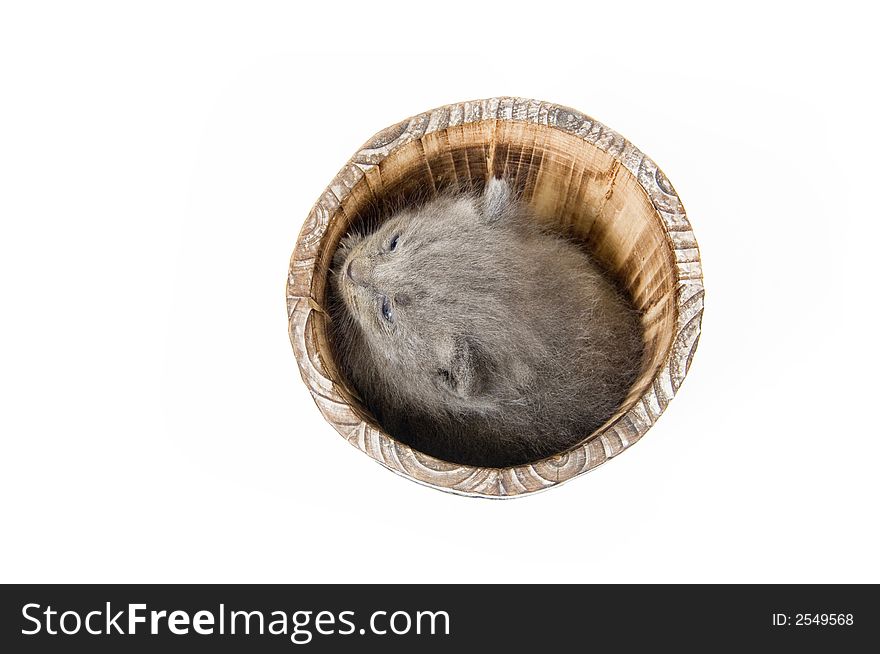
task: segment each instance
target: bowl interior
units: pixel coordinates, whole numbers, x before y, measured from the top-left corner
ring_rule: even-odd
[[[674,256],[659,216],[636,178],[611,155],[574,134],[540,124],[503,121],[484,121],[447,127],[400,146],[364,175],[343,199],[330,221],[317,258],[311,296],[322,306],[327,306],[328,270],[339,241],[352,226],[362,221],[381,221],[397,207],[435,195],[447,187],[481,188],[491,176],[503,177],[517,186],[540,220],[580,241],[628,294],[643,314],[645,353],[642,370],[623,405],[606,425],[627,411],[650,386],[668,354],[675,332],[676,313],[675,294],[676,269]],[[321,362],[330,379],[337,380],[338,390],[365,421],[377,425],[335,367],[325,315],[318,313],[314,327]]]

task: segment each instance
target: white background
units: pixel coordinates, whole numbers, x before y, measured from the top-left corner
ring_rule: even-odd
[[[0,351],[0,550],[0,580],[118,582],[544,581],[615,582],[879,582],[876,275],[878,132],[876,20],[844,3],[714,7],[711,3],[491,3],[446,1],[424,9],[420,3],[7,3],[0,12]],[[625,135],[663,167],[685,203],[702,250],[707,293],[702,342],[680,393],[642,443],[588,475],[544,494],[503,502],[467,499],[420,486],[382,469],[347,443],[323,420],[301,380],[287,337],[284,291],[288,260],[308,209],[343,163],[375,131],[415,113],[449,102],[507,94],[542,99],[577,107]]]

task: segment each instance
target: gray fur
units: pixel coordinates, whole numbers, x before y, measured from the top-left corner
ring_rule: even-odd
[[[505,181],[491,179],[482,194],[447,194],[422,206],[399,211],[368,235],[347,235],[335,256],[331,280],[333,340],[342,369],[387,432],[422,451],[452,462],[496,467],[525,463],[565,450],[599,427],[619,407],[640,368],[643,337],[637,313],[576,244],[541,230]]]

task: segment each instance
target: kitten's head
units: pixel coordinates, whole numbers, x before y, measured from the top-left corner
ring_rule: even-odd
[[[335,328],[356,383],[410,406],[472,408],[489,407],[497,403],[497,383],[500,363],[493,353],[510,317],[503,302],[511,281],[504,276],[504,248],[496,244],[499,221],[511,220],[516,207],[508,184],[492,179],[482,194],[445,196],[417,208],[399,211],[368,236],[350,235],[343,240],[333,260],[332,283],[343,313]]]

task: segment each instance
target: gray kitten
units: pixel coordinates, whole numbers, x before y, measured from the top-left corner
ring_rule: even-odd
[[[566,450],[600,426],[619,407],[639,371],[642,354],[642,333],[638,313],[575,244],[542,230],[505,181],[491,179],[482,194],[447,194],[422,206],[399,211],[369,235],[346,235],[335,256],[331,275],[333,340],[342,371],[385,430],[397,439],[449,462],[498,467],[526,463]]]

